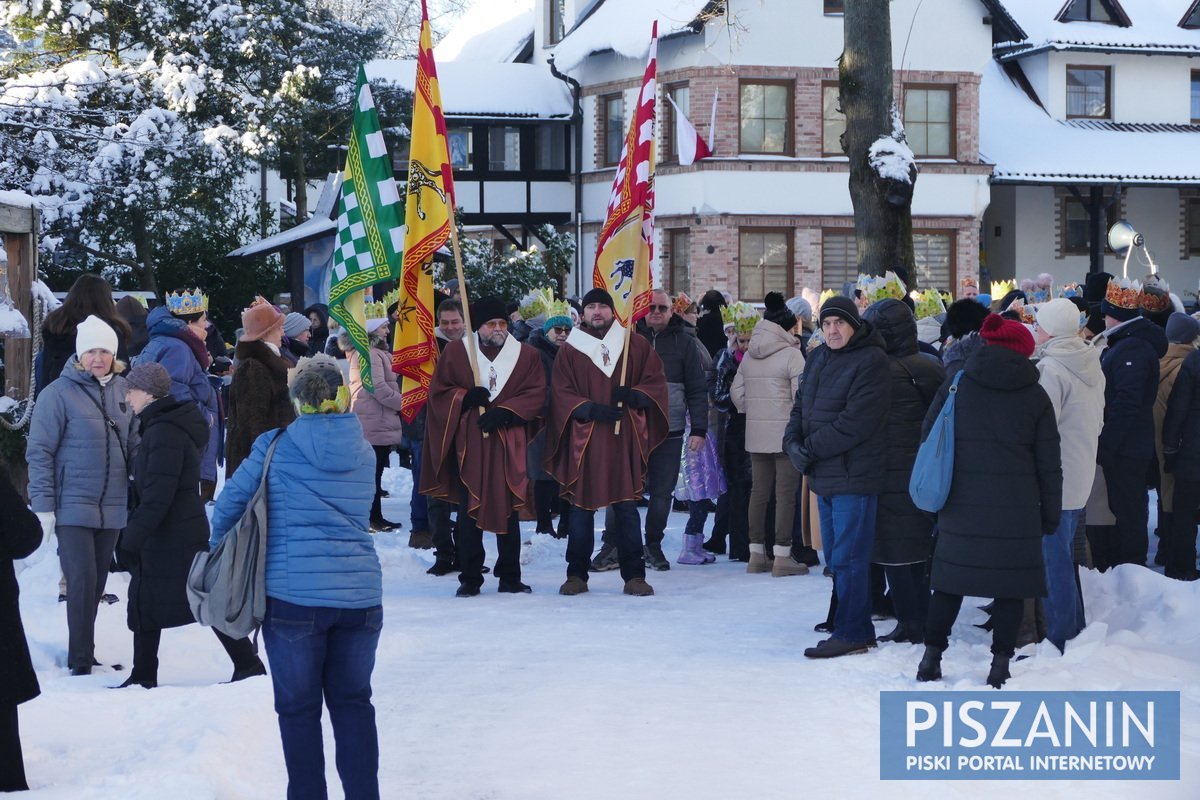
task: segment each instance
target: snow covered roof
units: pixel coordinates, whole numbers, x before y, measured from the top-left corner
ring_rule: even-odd
[[[999,64],[993,61],[984,68],[981,85],[980,153],[984,160],[994,164],[992,183],[1098,183],[1175,184],[1200,182],[1200,160],[1194,156],[1200,149],[1200,126],[1178,125],[1129,124],[1075,120],[1061,121],[1053,119],[1010,79]]]
[[[554,77],[545,65],[457,60],[437,63],[438,75],[445,115],[449,117],[520,117],[542,119],[569,118],[573,112],[573,101],[567,85]],[[416,60],[378,60],[367,63],[366,70],[369,78],[389,81],[410,90],[415,84]]]
[[[589,12],[584,11],[575,25],[552,51],[557,68],[565,71],[573,69],[591,54],[611,50],[627,58],[641,59],[647,55],[653,21],[658,20],[660,38],[687,31],[699,31],[697,19],[712,0],[598,0]]]
[[[1047,50],[1070,50],[1172,54],[1192,56],[1200,55],[1200,30],[1179,27],[1190,6],[1189,0],[1119,0],[1120,7],[1131,22],[1126,28],[1115,24],[1081,21],[1059,22],[1057,18],[1066,0],[992,0],[992,5],[1001,7],[1026,35],[1023,41],[997,43],[996,48],[999,57],[1005,60]]]
[[[32,196],[24,192],[13,190],[0,190],[0,204],[28,208],[33,208],[38,206],[38,201]]]
[[[291,228],[279,232],[262,240],[246,245],[227,254],[227,258],[236,259],[269,254],[335,233],[337,221],[333,218],[340,191],[342,179],[341,173],[331,173],[327,178],[311,218]]]
[[[476,0],[473,6],[456,22],[454,28],[433,48],[438,65],[465,56],[472,61],[513,62],[532,41],[535,21],[534,0]]]

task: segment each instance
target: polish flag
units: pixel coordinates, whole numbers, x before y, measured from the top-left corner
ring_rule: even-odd
[[[696,129],[672,98],[668,96],[668,100],[674,109],[676,122],[676,143],[680,166],[688,166],[696,161],[713,156],[712,144],[701,138]],[[719,92],[714,94],[709,131],[710,142],[714,133]]]

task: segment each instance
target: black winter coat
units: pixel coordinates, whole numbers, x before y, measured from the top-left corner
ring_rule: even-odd
[[[32,663],[20,614],[19,599],[19,587],[13,566],[13,560],[27,557],[37,549],[42,540],[42,529],[36,516],[26,505],[12,484],[6,469],[0,468],[0,708],[12,707],[32,699],[40,694],[40,689]]]
[[[1041,536],[1054,533],[1061,513],[1062,479],[1059,438],[1053,406],[1039,382],[1039,371],[1029,359],[998,345],[988,345],[967,360],[955,400],[953,483],[946,504],[938,514],[938,538],[934,547],[931,588],[952,594],[999,598],[1029,598],[1047,595]],[[922,434],[924,440],[948,397],[948,379],[927,413]]]
[[[891,394],[890,369],[883,339],[870,322],[864,323],[838,351],[825,346],[814,348],[806,364],[784,437],[784,450],[796,465],[800,462],[799,452],[802,446],[813,459],[806,472],[812,492],[823,497],[842,495],[879,495],[885,488],[886,458],[882,446]]]
[[[724,325],[719,308],[706,313],[697,320],[696,327],[698,338],[708,351],[711,357],[715,359],[720,351],[728,346],[728,339],[724,332]]]
[[[198,492],[201,454],[210,435],[207,422],[195,403],[178,401],[168,396],[150,403],[140,414],[141,444],[133,459],[133,475],[137,502],[120,540],[123,561],[129,561],[131,577],[127,614],[129,628],[135,632],[145,632],[194,623],[185,593],[186,579],[196,553],[208,549],[209,527],[204,504]]]
[[[1156,457],[1153,409],[1156,401],[1159,382],[1159,361],[1167,353],[1168,343],[1163,329],[1146,318],[1137,318],[1107,338],[1108,346],[1101,355],[1101,365],[1106,380],[1104,422],[1099,441],[1099,457],[1136,459],[1150,461]]]
[[[1200,480],[1200,349],[1190,354],[1184,359],[1169,397],[1163,424],[1163,451],[1177,450],[1178,454],[1174,470],[1174,475],[1191,480]]]
[[[915,318],[905,304],[897,300],[889,299],[872,304],[863,316],[874,325],[884,339],[889,360],[892,390],[884,441],[886,448],[886,474],[884,491],[879,495],[872,562],[879,564],[911,564],[925,561],[930,554],[934,516],[917,508],[912,502],[908,489],[913,466],[921,439],[924,418],[945,377],[945,372],[940,362],[919,351]]]
[[[708,411],[708,391],[706,371],[709,365],[702,352],[704,348],[697,339],[693,328],[677,316],[673,316],[663,332],[656,332],[643,320],[638,323],[637,332],[646,338],[662,361],[668,388],[668,420],[670,433],[680,432],[689,427],[686,420],[690,416],[690,435],[703,437],[707,433]]]
[[[745,448],[746,423],[744,414],[738,412],[731,399],[731,387],[740,364],[732,351],[727,348],[719,351],[713,366],[710,397],[715,407],[725,414],[725,430],[720,456],[729,482],[750,482],[750,458]]]

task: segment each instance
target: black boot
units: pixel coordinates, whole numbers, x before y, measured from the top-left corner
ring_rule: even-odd
[[[991,667],[986,683],[996,689],[1000,689],[1011,676],[1009,670],[1010,655],[1002,654],[993,654]]]
[[[898,622],[891,632],[878,637],[878,641],[885,642],[890,642],[905,643],[910,641],[908,633],[907,626],[902,622]]]
[[[708,552],[719,555],[726,554],[727,550],[725,535],[718,537],[715,532],[709,540],[703,543],[702,548]]]
[[[830,602],[826,620],[814,626],[815,632],[832,633],[835,629],[834,622],[838,605],[836,593],[836,588],[831,591]]]
[[[916,678],[918,682],[926,682],[938,680],[942,679],[941,664],[942,649],[927,644],[922,658],[918,666]]]

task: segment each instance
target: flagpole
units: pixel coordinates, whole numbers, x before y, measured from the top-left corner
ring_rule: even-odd
[[[626,383],[632,335],[632,329],[634,325],[631,314],[629,323],[626,327],[624,345],[622,353],[622,364],[618,387],[623,387]],[[620,432],[622,419],[618,419],[614,426],[614,435],[619,435]],[[623,402],[618,402],[617,408],[622,410]]]
[[[457,231],[457,224],[452,217],[450,227],[450,235],[451,247],[454,258],[458,283],[460,291],[463,321],[466,327],[467,351],[472,375],[477,386],[481,386],[474,330],[472,324],[467,293],[467,288],[461,255]],[[484,430],[482,438],[488,438],[488,433]],[[485,407],[481,407],[481,412]]]

